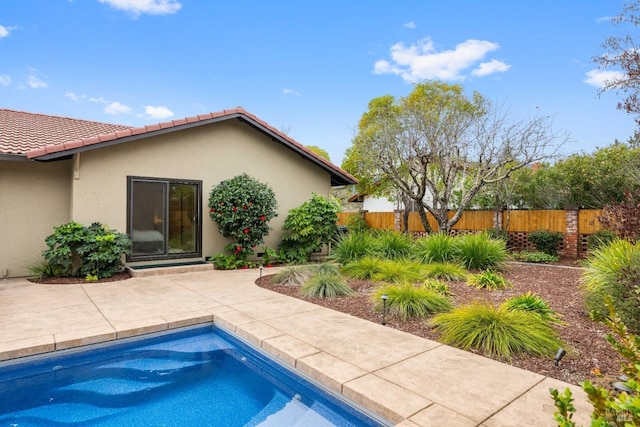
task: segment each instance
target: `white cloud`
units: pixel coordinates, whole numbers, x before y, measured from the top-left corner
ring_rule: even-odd
[[[588,84],[599,88],[603,88],[607,82],[618,80],[624,78],[625,74],[619,71],[603,70],[597,70],[592,70],[586,73],[586,78],[582,81]]]
[[[10,32],[10,29],[1,25],[0,26],[0,38],[6,37],[9,36]]]
[[[176,0],[98,0],[102,3],[106,3],[116,9],[131,13],[136,17],[142,14],[157,15],[175,14],[183,6]]]
[[[35,89],[47,88],[48,84],[36,76],[31,74],[28,78],[27,83],[30,88]]]
[[[70,99],[75,102],[80,102],[83,98],[84,100],[84,95],[76,95],[75,93],[71,92],[67,92],[64,96]]]
[[[11,77],[7,75],[0,75],[0,85],[5,86],[9,86],[11,83]]]
[[[512,66],[500,61],[494,59],[490,61],[482,63],[475,69],[471,73],[472,75],[477,76],[484,76],[500,72],[505,72],[509,70]]]
[[[150,117],[156,119],[163,119],[173,117],[174,113],[165,106],[145,106],[145,114]]]
[[[114,115],[123,114],[127,114],[131,112],[131,108],[125,105],[124,105],[117,101],[114,101],[105,107],[103,111],[107,114]]]
[[[613,21],[611,20],[615,18],[614,16],[604,16],[596,18],[596,22],[599,23],[610,23]]]
[[[300,96],[302,95],[298,92],[290,89],[285,89],[287,88],[283,89],[283,93],[286,95],[292,94],[293,95]]]
[[[390,50],[392,62],[385,60],[378,60],[374,66],[374,74],[394,74],[402,77],[405,81],[413,83],[420,80],[429,79],[454,80],[465,80],[463,72],[485,57],[488,53],[499,48],[497,43],[480,40],[468,40],[456,45],[455,49],[438,52],[430,38],[425,38],[407,47],[402,43],[398,43],[392,46]],[[509,66],[496,60],[502,66],[491,68],[492,61],[489,66],[480,66],[477,72],[486,72],[478,75],[486,75],[491,72],[506,71]]]
[[[412,21],[410,22],[409,22],[405,24],[404,25],[405,28],[414,29],[418,26]]]

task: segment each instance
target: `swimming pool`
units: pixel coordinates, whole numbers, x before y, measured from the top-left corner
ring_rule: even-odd
[[[387,423],[324,390],[317,385],[272,360],[229,333],[211,325],[187,328],[135,339],[123,340],[79,350],[58,352],[0,364],[0,426],[161,426],[379,426]]]

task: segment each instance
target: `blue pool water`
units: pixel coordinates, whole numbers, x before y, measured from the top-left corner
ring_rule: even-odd
[[[0,364],[0,426],[226,426],[378,426],[387,424],[382,420],[374,419],[268,358],[228,333],[212,326],[204,326],[80,350],[31,358],[23,361]]]

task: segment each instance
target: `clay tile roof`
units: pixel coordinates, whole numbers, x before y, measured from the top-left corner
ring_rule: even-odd
[[[117,125],[63,117],[17,111],[4,109],[0,109],[0,154],[17,155],[25,155],[28,151],[40,149],[50,146],[54,146],[103,134],[129,129],[128,126]]]
[[[354,177],[293,139],[242,108],[238,107],[233,109],[210,113],[139,127],[130,127],[69,118],[0,109],[0,155],[19,156],[34,160],[51,160],[85,150],[145,137],[162,132],[177,130],[182,127],[188,127],[202,125],[217,121],[237,118],[277,140],[288,148],[297,152],[332,174],[332,185],[344,185],[358,182]]]

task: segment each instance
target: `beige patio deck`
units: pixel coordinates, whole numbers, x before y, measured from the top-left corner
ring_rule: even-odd
[[[23,279],[0,280],[0,360],[9,359],[211,321],[229,330],[336,391],[400,426],[552,426],[554,407],[548,391],[552,386],[562,390],[568,386],[573,390],[578,410],[577,423],[587,425],[591,407],[580,388],[447,346],[263,289],[254,284],[259,270],[218,271],[139,277],[120,282],[73,285],[38,285]]]

